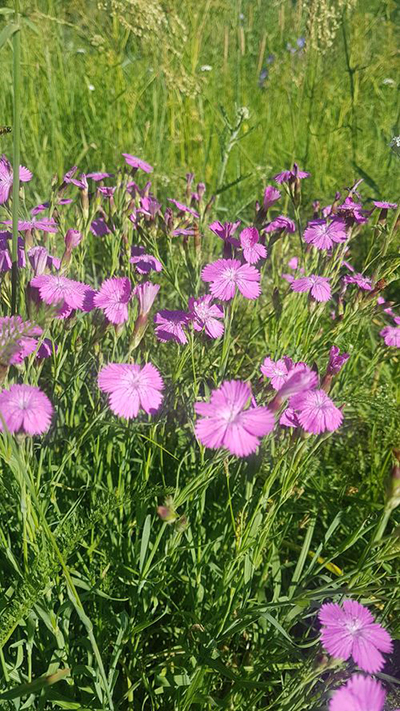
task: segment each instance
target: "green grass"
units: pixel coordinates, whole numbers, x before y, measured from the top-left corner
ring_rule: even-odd
[[[300,246],[297,234],[278,240],[262,270],[263,295],[254,303],[236,298],[231,330],[222,343],[193,333],[185,346],[157,342],[151,322],[132,359],[158,366],[165,382],[165,399],[159,415],[125,422],[111,413],[95,382],[102,364],[128,361],[135,305],[122,332],[104,331],[99,311],[58,322],[42,311],[35,316],[59,349],[39,365],[33,356],[6,374],[5,387],[16,381],[42,386],[57,412],[48,435],[33,439],[1,435],[0,453],[0,707],[6,711],[67,709],[109,711],[216,709],[294,711],[326,711],[330,692],[345,679],[351,666],[328,660],[320,646],[317,613],[321,602],[351,596],[366,605],[399,643],[399,515],[390,481],[400,424],[398,350],[385,347],[378,333],[389,320],[367,294],[350,287],[344,298],[342,317],[331,318],[331,305],[319,305],[292,291],[280,276],[295,253],[308,272],[330,275],[337,294],[342,246],[331,259]],[[199,268],[220,254],[221,242],[206,229],[211,219],[240,219],[250,225],[267,179],[296,160],[314,175],[304,183],[304,201],[296,216],[287,197],[276,210],[306,222],[312,216],[311,200],[331,200],[334,193],[363,174],[362,198],[397,198],[399,161],[386,144],[398,132],[398,89],[382,81],[395,76],[396,6],[390,2],[361,4],[343,21],[330,50],[290,57],[285,44],[306,33],[306,5],[287,3],[183,3],[179,8],[187,30],[187,41],[169,40],[184,56],[169,56],[156,36],[137,42],[120,22],[92,4],[49,2],[22,3],[22,162],[34,172],[34,182],[25,185],[20,215],[57,192],[50,179],[76,163],[81,170],[118,169],[127,150],[156,165],[152,184],[156,194],[185,200],[184,172],[192,170],[207,183],[207,197],[220,188],[219,199],[201,221],[201,252],[151,226],[140,231],[140,239],[164,264],[154,310],[186,308],[188,296],[204,291]],[[331,344],[352,355],[334,382],[330,396],[344,409],[344,425],[332,435],[303,436],[277,429],[253,456],[243,460],[201,447],[194,436],[194,403],[227,379],[251,380],[259,404],[272,398],[260,380],[259,366],[266,355],[304,360],[324,374]],[[45,238],[51,253],[62,256],[65,230],[76,226],[85,236],[73,256],[67,275],[97,288],[108,275],[138,277],[129,261],[129,245],[137,240],[122,190],[116,192],[112,235],[96,239],[88,229],[99,205],[93,200],[86,216],[78,200],[58,211],[59,235]],[[351,234],[351,257],[358,269],[386,281],[385,296],[398,303],[398,236],[396,214],[382,227],[375,221]],[[12,51],[7,44],[1,50],[3,90],[0,94],[0,122],[12,124]],[[380,677],[390,691],[386,711],[395,709],[400,675],[398,657],[393,654]],[[11,278],[2,273],[1,315],[11,313]],[[26,317],[26,286],[31,274],[21,268],[17,312]],[[265,90],[258,87],[258,74],[270,52],[276,55]],[[180,79],[200,82],[195,97],[178,91]],[[237,109],[245,105],[251,114],[234,133]],[[163,521],[156,510],[166,503],[171,520]],[[11,155],[11,138],[0,137],[6,153]],[[10,216],[9,205],[0,207],[0,220]]]

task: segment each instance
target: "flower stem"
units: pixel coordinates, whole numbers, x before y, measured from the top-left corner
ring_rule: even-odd
[[[13,178],[12,201],[12,272],[11,279],[12,283],[11,310],[12,314],[16,314],[17,304],[18,261],[18,224],[19,202],[19,176],[20,154],[20,86],[21,82],[20,77],[20,61],[21,49],[20,28],[13,34],[13,89],[14,95],[13,118]],[[17,25],[19,24],[20,3],[19,0],[14,0],[14,20]]]

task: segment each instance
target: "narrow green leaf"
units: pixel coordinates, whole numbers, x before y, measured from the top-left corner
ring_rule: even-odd
[[[20,26],[14,23],[11,23],[5,26],[0,34],[0,50],[6,42],[18,31],[20,30]]]
[[[23,684],[11,690],[0,695],[0,700],[9,700],[19,698],[28,694],[37,693],[43,688],[53,685],[63,678],[70,675],[70,668],[64,668],[51,675],[41,677],[29,683]]]

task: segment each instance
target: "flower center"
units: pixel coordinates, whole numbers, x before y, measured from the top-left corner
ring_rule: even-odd
[[[236,270],[233,268],[228,268],[223,271],[222,276],[225,280],[230,281],[235,281],[236,279]]]

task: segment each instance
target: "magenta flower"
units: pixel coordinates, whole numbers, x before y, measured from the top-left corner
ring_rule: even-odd
[[[162,266],[161,262],[152,255],[145,253],[145,248],[142,246],[133,246],[131,249],[131,254],[130,263],[135,264],[135,267],[138,273],[143,274],[148,274],[152,270],[158,272],[162,271]]]
[[[49,208],[50,204],[49,202],[45,202],[45,203],[39,205],[34,208],[31,209],[31,212],[32,216],[39,214]],[[56,203],[58,205],[63,205],[72,203],[74,201],[71,199],[58,199]]]
[[[279,425],[286,427],[296,428],[300,427],[300,423],[297,415],[293,408],[288,407],[282,413],[279,419]]]
[[[192,208],[185,205],[181,203],[175,199],[168,198],[168,201],[174,204],[181,213],[186,213],[190,214],[196,218],[199,218],[199,213]]]
[[[261,292],[259,283],[260,279],[260,273],[254,266],[248,265],[241,265],[240,260],[230,259],[219,259],[203,267],[201,276],[203,281],[207,282],[211,282],[210,290],[213,296],[222,300],[227,301],[233,298],[237,287],[244,297],[250,299],[257,299]]]
[[[368,220],[367,215],[369,214],[368,211],[363,210],[361,204],[355,202],[350,195],[345,199],[344,203],[337,208],[339,214],[344,216],[349,224],[365,224]]]
[[[280,173],[274,176],[274,180],[280,184],[282,184],[286,182],[290,184],[294,182],[297,179],[303,179],[308,177],[311,175],[308,172],[299,170],[297,165],[295,162],[292,170],[287,170]]]
[[[345,223],[341,220],[334,220],[328,224],[322,219],[314,220],[309,223],[303,235],[305,242],[314,245],[317,249],[326,250],[331,249],[335,243],[344,242],[347,238]]]
[[[139,158],[127,153],[122,153],[126,163],[130,166],[135,169],[140,169],[146,173],[149,173],[153,171],[153,167],[149,164]]]
[[[64,238],[65,248],[66,246],[67,251],[71,251],[74,247],[75,248],[79,245],[83,238],[82,234],[77,230],[69,229],[66,234]]]
[[[314,388],[318,382],[318,377],[316,373],[303,362],[298,362],[293,365],[288,372],[287,376],[283,376],[285,380],[279,389],[276,397],[279,403],[290,396],[301,394]],[[289,358],[286,362],[288,363]]]
[[[331,291],[329,283],[330,279],[329,277],[323,277],[316,275],[311,275],[307,277],[302,277],[293,281],[291,285],[291,289],[296,292],[309,292],[312,297],[317,301],[322,302],[327,302],[331,297]]]
[[[49,254],[46,248],[38,245],[29,249],[28,254],[29,261],[32,267],[35,276],[41,275],[45,273],[46,269],[51,269],[53,268],[57,271],[60,267],[60,259]]]
[[[233,236],[240,224],[240,221],[234,222],[235,223],[227,222],[223,223],[216,221],[209,225],[209,229],[226,243],[228,243],[237,248],[240,247],[240,243],[238,239]]]
[[[264,227],[264,231],[268,233],[278,231],[289,233],[295,233],[296,229],[295,223],[289,218],[283,215],[280,215]]]
[[[212,295],[207,295],[195,300],[192,296],[189,300],[189,311],[195,331],[201,331],[204,329],[208,336],[215,339],[221,337],[224,332],[224,325],[218,319],[224,319],[224,312],[222,307],[212,303]]]
[[[50,426],[53,409],[51,402],[45,394],[37,387],[26,385],[15,384],[10,386],[9,390],[4,390],[0,392],[0,431],[4,430],[3,419],[8,430],[12,433],[22,433],[30,435],[42,434],[48,430]]]
[[[386,697],[386,693],[380,682],[370,677],[366,677],[355,673],[347,682],[346,684],[334,692],[329,705],[329,711],[383,711]]]
[[[58,225],[53,218],[43,217],[37,220],[34,217],[32,220],[18,221],[18,230],[22,232],[35,229],[43,231],[47,233],[57,233],[58,229]],[[8,226],[12,226],[12,220],[7,220],[2,223]]]
[[[347,275],[343,277],[343,282],[346,284],[356,284],[360,289],[368,291],[372,289],[372,284],[371,280],[360,273],[358,273],[351,275]]]
[[[39,290],[41,300],[48,304],[63,304],[71,309],[83,309],[86,293],[90,288],[86,284],[66,278],[66,277],[55,275],[36,275],[29,284]]]
[[[178,343],[183,344],[187,343],[187,337],[183,327],[188,325],[190,318],[188,314],[180,310],[160,310],[153,319],[156,325],[155,331],[157,339],[163,342],[174,340]]]
[[[288,265],[288,267],[293,270],[297,270],[299,263],[298,257],[293,257],[289,260]]]
[[[335,658],[346,660],[352,657],[355,663],[363,670],[369,673],[379,672],[383,668],[385,661],[381,653],[390,653],[393,648],[392,640],[388,632],[379,624],[375,622],[373,617],[369,610],[358,602],[350,599],[344,599],[342,608],[339,604],[327,603],[322,605],[318,617],[322,626],[321,633],[321,640],[328,653]]]
[[[400,326],[385,326],[380,332],[380,336],[382,336],[386,345],[389,346],[400,348]]]
[[[260,368],[261,372],[267,377],[271,379],[271,385],[275,390],[279,390],[285,383],[290,372],[293,367],[293,363],[291,358],[285,356],[281,359],[274,361],[268,357],[264,360]]]
[[[42,329],[28,321],[23,321],[19,315],[8,317],[0,317],[0,363],[4,366],[15,363],[21,363],[24,357],[35,350],[37,342],[33,336],[41,335]],[[33,342],[35,347],[30,348]]]
[[[305,431],[315,434],[319,434],[326,431],[332,432],[339,428],[343,420],[343,415],[340,409],[336,407],[332,401],[323,390],[310,390],[305,392],[301,392],[295,395],[290,398],[290,406],[297,414],[299,422]]]
[[[240,243],[243,251],[243,255],[247,263],[252,264],[256,264],[261,259],[267,257],[267,251],[264,245],[258,243],[259,241],[259,231],[254,227],[247,227],[240,234]]]
[[[374,203],[375,207],[386,210],[391,209],[397,209],[397,205],[396,203],[392,203],[379,201],[374,201]]]
[[[0,205],[8,201],[11,192],[13,181],[13,172],[12,167],[5,155],[2,155],[0,159]],[[32,172],[23,166],[19,166],[19,180],[22,182],[29,182],[32,178]]]
[[[281,195],[280,191],[276,188],[272,186],[267,186],[264,191],[263,206],[265,211],[271,207],[280,199]]]
[[[158,370],[150,363],[142,366],[135,364],[125,364],[111,363],[100,370],[98,377],[98,385],[101,390],[109,394],[109,406],[113,413],[128,420],[137,416],[140,407],[148,414],[154,414],[160,407],[163,397],[160,391],[164,388],[164,384]]]
[[[148,315],[156,297],[160,289],[159,285],[149,282],[145,282],[136,286],[133,291],[133,295],[138,299],[139,305],[139,315],[143,317]]]
[[[351,354],[345,353],[340,354],[340,349],[336,346],[332,346],[330,350],[329,360],[327,368],[327,373],[330,375],[338,374],[347,360],[348,360]]]
[[[243,457],[255,452],[260,443],[260,439],[273,430],[275,422],[273,413],[266,407],[251,407],[245,411],[246,405],[252,396],[251,389],[247,383],[240,381],[225,381],[219,389],[213,391],[209,402],[195,402],[195,412],[202,417],[196,421],[195,432],[197,439],[205,446],[211,449],[224,448],[236,456]]]
[[[49,338],[45,338],[40,345],[37,354],[37,359],[41,360],[53,356],[53,348],[56,353],[58,349],[57,344],[53,343]]]
[[[103,310],[108,321],[114,324],[121,324],[128,320],[128,304],[131,298],[131,285],[130,281],[126,276],[106,279],[102,284],[99,290],[95,295],[93,300],[94,306]]]
[[[97,218],[92,221],[90,228],[90,230],[95,236],[100,237],[110,233],[110,230],[107,225],[104,219],[100,218]]]
[[[100,172],[93,172],[86,174],[86,177],[91,179],[95,181],[96,182],[101,181],[107,178],[112,177],[113,177],[113,174],[111,174],[104,172],[98,171]]]

